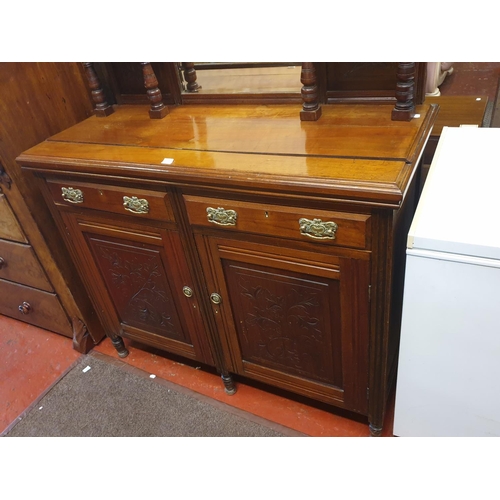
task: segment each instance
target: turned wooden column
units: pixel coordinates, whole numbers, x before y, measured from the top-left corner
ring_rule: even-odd
[[[415,115],[414,93],[415,73],[415,62],[405,62],[403,63],[398,63],[396,93],[397,102],[392,112],[392,120],[399,121],[410,121]]]
[[[83,63],[83,65],[88,82],[91,92],[92,97],[95,104],[95,115],[98,117],[106,117],[114,112],[112,106],[107,103],[101,84],[93,66],[93,63],[89,62]]]
[[[319,119],[322,113],[322,110],[318,100],[318,94],[315,69],[313,63],[302,63],[301,78],[301,82],[303,85],[301,92],[303,103],[303,107],[300,113],[300,117],[301,121],[315,121]]]
[[[194,63],[190,62],[182,62],[182,66],[184,78],[186,80],[187,86],[186,90],[189,92],[198,92],[202,88],[197,82],[197,76],[196,71],[194,67]]]
[[[146,62],[141,63],[143,72],[144,84],[147,91],[147,95],[151,104],[151,107],[149,111],[150,118],[155,119],[160,119],[168,114],[168,109],[164,104],[162,98],[162,94],[158,86],[158,81],[150,63]]]

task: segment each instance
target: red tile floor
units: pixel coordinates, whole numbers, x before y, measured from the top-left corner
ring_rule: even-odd
[[[219,375],[180,362],[158,352],[150,352],[126,341],[130,354],[123,362],[169,381],[258,416],[313,437],[358,437],[369,436],[368,425],[362,419],[348,418],[334,409],[330,411],[282,395],[275,394],[241,382],[237,383],[237,393],[231,397],[225,394]],[[0,315],[0,435],[10,428],[22,414],[40,399],[75,363],[82,355],[71,348],[73,340]],[[110,341],[106,338],[93,350],[116,359],[120,359]],[[394,403],[391,397],[384,427],[384,436],[392,436]]]

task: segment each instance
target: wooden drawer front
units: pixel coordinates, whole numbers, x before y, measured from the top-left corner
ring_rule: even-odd
[[[52,292],[53,289],[44,272],[31,246],[14,242],[4,240],[0,240],[0,278],[5,280],[17,282],[26,285]]]
[[[56,295],[26,286],[0,279],[0,313],[14,318],[72,338],[72,329],[69,321]]]
[[[324,243],[357,248],[364,248],[368,247],[369,223],[370,215],[344,213],[273,205],[262,205],[255,203],[216,199],[184,195],[184,197],[190,222],[193,225],[288,238],[299,239],[304,241]]]
[[[168,221],[175,221],[168,193],[156,191],[83,183],[79,183],[71,181],[63,182],[48,181],[48,185],[55,203],[62,205],[87,208],[148,219]]]
[[[27,243],[28,241],[25,236],[4,194],[0,194],[0,238]]]

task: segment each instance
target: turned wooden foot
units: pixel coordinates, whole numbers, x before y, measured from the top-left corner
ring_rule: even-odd
[[[128,356],[129,352],[125,346],[122,338],[118,336],[110,338],[113,345],[117,351],[119,357],[124,358]]]
[[[221,377],[225,387],[225,392],[229,395],[234,395],[236,392],[236,387],[232,378],[229,374],[222,374]]]
[[[382,433],[382,427],[376,426],[370,423],[369,425],[370,433],[371,437],[380,437]]]

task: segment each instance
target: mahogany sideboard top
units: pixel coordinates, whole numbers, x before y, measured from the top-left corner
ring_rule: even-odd
[[[302,122],[297,119],[297,105],[180,106],[171,108],[170,114],[161,120],[150,120],[146,106],[125,105],[116,107],[116,112],[105,118],[92,117],[52,137],[21,155],[20,162],[38,167],[50,165],[50,170],[63,170],[70,165],[73,172],[119,175],[169,182],[197,183],[244,187],[264,191],[268,190],[330,197],[395,208],[400,205],[418,156],[430,133],[437,113],[437,107],[423,104],[415,110],[421,116],[408,122],[391,121],[391,105],[325,105],[322,118],[317,122]]]

